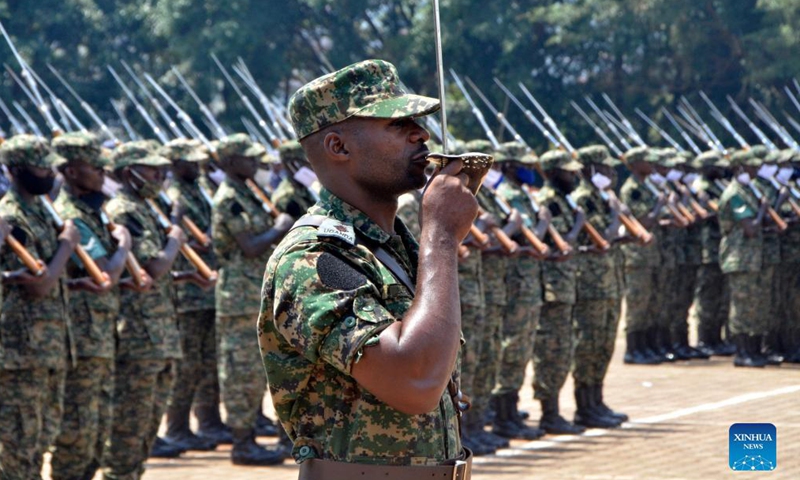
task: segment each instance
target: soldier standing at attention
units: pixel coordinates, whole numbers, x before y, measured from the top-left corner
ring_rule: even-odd
[[[280,183],[273,193],[271,199],[278,211],[287,213],[295,220],[301,217],[317,201],[309,189],[293,177],[303,168],[310,170],[310,166],[301,145],[296,141],[292,140],[280,146],[279,150],[280,161],[288,175]]]
[[[573,348],[572,313],[576,300],[576,263],[574,259],[561,256],[556,260],[545,261],[542,267],[542,280],[544,292],[544,302],[534,344],[533,360],[534,366],[534,397],[541,402],[542,410],[540,428],[551,434],[576,434],[585,431],[584,427],[571,423],[559,414],[559,395],[571,368]],[[566,151],[552,150],[545,153],[540,159],[540,165],[547,179],[537,198],[540,205],[550,211],[553,226],[570,245],[576,245],[585,220],[585,212],[579,207],[574,215],[566,197],[576,188],[578,174],[583,166],[571,157]],[[549,243],[550,247],[555,251],[556,245]]]
[[[218,379],[216,371],[217,367],[214,300],[212,290],[204,290],[192,282],[176,282],[173,286],[177,318],[183,357],[176,365],[175,378],[167,409],[167,431],[164,440],[173,445],[190,450],[214,450],[217,443],[217,438],[199,437],[190,430],[189,420],[193,399],[198,398],[198,408],[219,408],[212,398],[200,398],[201,392],[212,392]],[[167,192],[175,211],[193,221],[201,231],[211,237],[211,206],[204,199],[198,183],[201,163],[208,161],[208,157],[193,140],[177,139],[166,144],[160,151],[161,155],[172,162],[173,181]],[[201,245],[192,238],[189,243],[211,269],[217,267],[211,245]],[[184,257],[177,257],[174,270],[191,270],[192,266]]]
[[[231,456],[234,465],[270,465],[282,463],[284,458],[280,451],[263,449],[255,441],[256,412],[260,411],[262,398],[266,388],[264,378],[254,366],[258,361],[257,341],[254,337],[255,319],[259,310],[261,285],[265,266],[273,247],[292,225],[293,219],[285,213],[274,218],[264,210],[260,201],[247,187],[246,180],[252,180],[257,171],[261,157],[266,153],[264,147],[253,143],[246,134],[233,134],[221,140],[218,148],[219,164],[227,175],[215,194],[212,216],[213,243],[220,269],[216,292],[216,322],[221,393],[227,416],[226,423],[232,429],[233,445]]]
[[[44,453],[58,434],[62,412],[64,382],[67,362],[75,358],[71,349],[69,317],[65,307],[67,299],[65,267],[81,235],[71,220],[66,222],[63,230],[59,233],[37,196],[46,194],[53,186],[54,176],[52,168],[58,156],[51,152],[45,140],[31,135],[17,135],[3,143],[0,149],[0,159],[8,168],[11,178],[11,188],[0,202],[0,216],[12,229],[11,234],[36,258],[46,263],[46,271],[38,278],[22,271],[23,265],[9,248],[0,251],[0,271],[13,273],[3,275],[4,292],[0,330],[2,341],[0,348],[0,460],[3,478],[26,480],[39,477]]]
[[[108,437],[111,423],[115,333],[120,306],[118,286],[102,289],[89,280],[82,264],[72,261],[68,265],[70,295],[69,312],[73,329],[77,358],[67,371],[61,432],[56,439],[51,463],[53,479],[92,478],[100,463],[104,444]],[[64,186],[54,205],[63,219],[72,220],[80,233],[80,244],[110,278],[112,286],[117,284],[125,267],[125,262],[132,245],[131,237],[125,226],[118,226],[110,233],[102,218],[102,207],[107,198],[102,192],[104,168],[110,161],[102,152],[97,138],[90,134],[80,133],[68,133],[53,139],[53,147],[62,158],[57,166],[64,179]],[[127,288],[136,288],[128,277]]]
[[[437,111],[438,100],[406,93],[392,64],[379,60],[366,60],[314,80],[293,94],[289,108],[295,131],[322,184],[321,199],[278,246],[266,269],[259,326],[260,345],[277,414],[294,443],[293,456],[301,465],[301,478],[335,480],[403,475],[407,478],[440,477],[470,479],[470,461],[459,440],[456,362],[460,345],[460,317],[456,253],[477,213],[477,204],[457,159],[435,174],[422,199],[422,232],[419,246],[396,215],[398,196],[425,185],[429,134],[414,118]]]

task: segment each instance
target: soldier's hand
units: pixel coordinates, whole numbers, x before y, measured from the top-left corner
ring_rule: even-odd
[[[131,236],[129,230],[125,226],[121,225],[115,225],[114,230],[111,231],[111,236],[116,240],[118,247],[128,250],[132,249],[132,241]]]
[[[423,194],[420,216],[423,229],[434,228],[438,232],[452,235],[459,244],[467,235],[478,212],[478,204],[476,198],[467,186],[469,182],[469,176],[461,170],[463,163],[459,160],[449,162],[444,168],[437,169],[428,184]]]
[[[577,207],[575,211],[575,218],[574,220],[576,225],[580,225],[581,226],[585,223],[586,219],[586,215],[584,211],[581,207]]]
[[[168,237],[174,239],[181,245],[185,244],[188,240],[186,235],[183,230],[175,225],[173,225],[170,229],[168,233],[167,232]]]
[[[486,227],[490,229],[499,226],[497,221],[495,217],[489,213],[484,211],[480,213],[479,217],[478,217],[480,221],[484,223]]]
[[[85,291],[96,294],[100,294],[108,292],[112,286],[111,282],[107,282],[104,287],[97,284],[89,277],[79,278],[70,280],[68,285],[70,290]]]
[[[205,291],[209,291],[215,287],[217,281],[217,277],[215,277],[211,280],[206,279],[196,271],[194,271],[188,276],[187,280],[192,283],[196,285]]]
[[[80,233],[75,225],[72,220],[66,220],[64,223],[64,228],[58,236],[59,241],[65,241],[69,243],[73,248],[80,243]]]
[[[507,224],[513,227],[514,232],[518,232],[522,224],[522,217],[520,213],[517,209],[512,209],[508,217]]]
[[[278,231],[286,233],[292,227],[295,222],[293,218],[289,215],[285,213],[281,213],[276,217],[275,222],[273,228]]]
[[[549,224],[552,220],[552,214],[548,208],[540,208],[538,214],[537,214],[539,222],[546,222]]]
[[[17,270],[4,272],[2,274],[3,284],[16,284],[31,285],[42,281],[47,276],[47,267],[45,263],[40,260],[38,260],[39,265],[42,270],[42,274],[38,276],[34,275],[26,268],[22,268]]]
[[[152,288],[153,284],[153,279],[146,271],[142,270],[141,273],[141,278],[140,283],[134,282],[133,278],[129,277],[124,278],[120,280],[119,284],[120,288],[127,290],[135,291],[140,293],[148,291]]]

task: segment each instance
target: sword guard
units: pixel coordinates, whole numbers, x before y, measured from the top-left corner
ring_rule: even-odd
[[[431,153],[425,158],[431,163],[439,167],[445,167],[450,161],[457,160],[461,160],[463,166],[462,171],[467,174],[469,178],[468,188],[475,194],[478,192],[485,176],[491,167],[494,160],[491,155],[474,152],[468,152],[466,153],[457,155],[453,154]]]

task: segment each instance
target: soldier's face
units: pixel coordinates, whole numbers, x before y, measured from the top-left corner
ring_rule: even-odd
[[[89,192],[101,192],[104,181],[105,175],[103,168],[94,166],[82,161],[71,162],[64,171],[64,177],[67,184]]]
[[[254,157],[237,156],[236,158],[230,159],[227,173],[232,174],[242,179],[252,179],[258,171],[259,165],[258,159]]]
[[[195,162],[179,161],[173,162],[173,173],[178,177],[187,181],[192,182],[198,178],[200,173],[199,164]]]

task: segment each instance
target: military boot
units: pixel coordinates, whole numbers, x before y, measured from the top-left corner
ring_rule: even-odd
[[[278,427],[279,432],[278,439],[277,451],[282,454],[284,459],[292,458],[293,443],[292,441],[281,424],[279,422]]]
[[[479,456],[495,453],[498,448],[483,442],[479,438],[478,431],[483,430],[482,419],[478,422],[474,421],[475,415],[468,411],[462,414],[461,423],[461,441],[463,446],[470,449],[474,455]]]
[[[257,413],[256,421],[255,432],[257,436],[278,436],[278,428],[274,421],[264,415],[259,405]]]
[[[207,405],[205,406],[196,406],[194,409],[195,416],[197,417],[199,426],[196,435],[200,437],[214,442],[218,444],[232,444],[233,441],[230,428],[222,422],[219,411],[218,405]]]
[[[162,438],[157,436],[153,444],[150,449],[149,456],[151,458],[178,458],[185,450],[182,448],[167,443]]]
[[[707,326],[698,328],[698,343],[696,348],[708,356],[716,355],[717,348],[721,342],[719,335],[719,329],[714,329]]]
[[[590,428],[614,428],[619,426],[621,422],[611,418],[603,416],[593,408],[590,399],[590,387],[586,386],[575,386],[575,396],[577,408],[574,418],[574,424]]]
[[[169,444],[186,450],[203,451],[212,451],[216,449],[217,445],[212,439],[200,437],[194,434],[191,430],[189,424],[189,414],[190,406],[184,407],[178,407],[170,406],[167,410],[167,433],[163,440]]]
[[[492,433],[501,437],[513,439],[535,440],[542,437],[545,433],[542,429],[527,426],[517,410],[518,396],[517,392],[508,392],[508,393],[496,396],[496,416],[493,423]]]
[[[558,398],[552,399],[541,399],[542,415],[540,419],[540,426],[546,433],[559,435],[560,434],[579,434],[585,431],[584,427],[573,424],[562,417],[559,413],[559,407]]]
[[[255,431],[250,427],[245,429],[232,429],[233,443],[233,447],[231,451],[231,460],[234,465],[263,466],[282,464],[284,460],[284,454],[278,450],[267,449],[259,445],[255,440]]]
[[[741,334],[734,337],[734,339],[737,349],[733,362],[736,367],[750,367],[763,368],[766,364],[766,360],[760,356],[760,337]],[[754,356],[754,352],[759,354]]]
[[[615,418],[622,422],[625,422],[629,420],[628,414],[614,411],[604,403],[603,396],[603,384],[599,384],[591,387],[591,400],[596,409],[605,415],[605,416]]]
[[[762,337],[763,346],[761,351],[766,360],[768,365],[779,365],[784,362],[784,357],[781,352],[779,346],[778,333],[773,331]]]
[[[670,362],[688,358],[682,358],[676,354],[672,347],[671,336],[669,329],[666,327],[657,326],[659,327],[654,327],[650,335],[649,343],[653,351],[662,362]]]
[[[644,346],[645,332],[626,333],[626,352],[624,356],[624,363],[628,364],[647,365],[653,365],[662,363],[652,355],[648,353]]]

